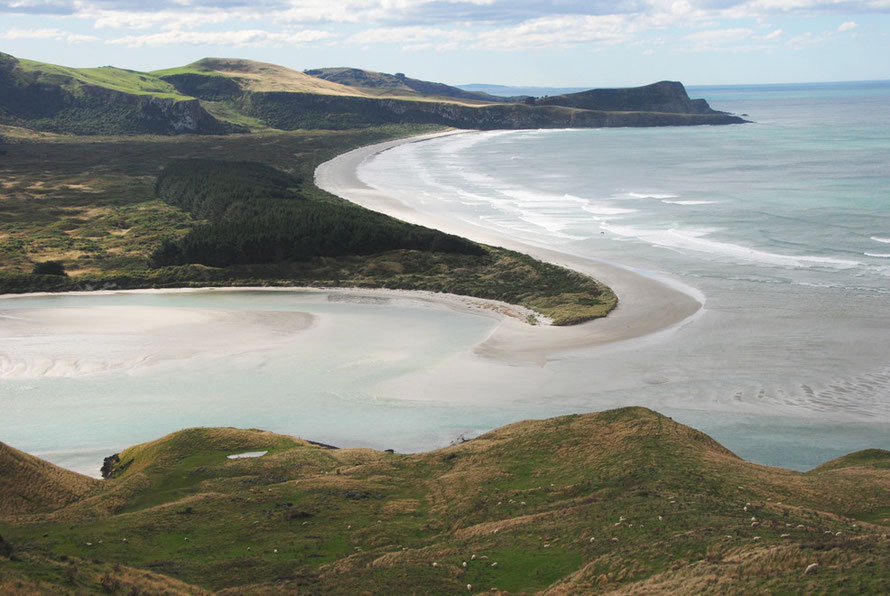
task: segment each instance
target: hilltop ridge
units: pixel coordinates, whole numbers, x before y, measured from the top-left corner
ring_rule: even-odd
[[[1,575],[20,589],[94,591],[115,584],[120,591],[163,585],[169,593],[430,593],[636,593],[885,592],[890,583],[890,468],[873,463],[890,457],[889,453],[868,449],[803,474],[744,462],[708,436],[646,408],[630,407],[605,412],[517,422],[456,445],[426,453],[402,454],[364,449],[337,449],[265,431],[224,428],[186,429],[116,454],[107,479],[77,501],[51,500],[26,515],[0,507]],[[247,451],[259,456],[229,459]]]
[[[680,83],[610,92],[613,102],[592,101],[603,94],[576,94],[534,101],[528,98],[500,98],[419,79],[347,68],[310,70],[305,73],[273,64],[234,58],[206,58],[185,66],[146,73],[112,67],[77,69],[20,59],[0,52],[0,123],[33,130],[82,135],[199,134],[220,135],[268,130],[325,129],[338,130],[388,124],[421,124],[473,129],[560,128],[728,124],[745,122],[741,118],[709,109],[705,100],[690,101]]]

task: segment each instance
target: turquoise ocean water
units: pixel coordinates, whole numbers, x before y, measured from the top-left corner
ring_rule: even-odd
[[[718,109],[747,114],[754,124],[726,127],[493,132],[469,134],[401,146],[364,163],[360,177],[421,211],[528,243],[619,263],[678,282],[706,301],[702,313],[678,329],[651,337],[560,355],[544,367],[503,365],[466,356],[495,326],[490,319],[405,300],[344,302],[298,292],[232,292],[35,297],[0,300],[0,315],[13,316],[21,308],[125,305],[195,309],[305,311],[324,321],[274,351],[241,355],[237,360],[204,356],[134,369],[59,377],[0,377],[0,440],[74,469],[95,474],[103,456],[189,425],[221,425],[265,428],[334,444],[414,451],[433,448],[516,420],[642,404],[706,431],[740,455],[761,463],[804,469],[853,450],[890,444],[890,82],[834,85],[692,88]],[[108,337],[88,334],[74,338],[48,335],[45,345],[72,343],[101,350]],[[15,340],[2,340],[0,355],[15,358]]]

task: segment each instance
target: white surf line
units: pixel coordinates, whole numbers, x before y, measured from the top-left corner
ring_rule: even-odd
[[[365,161],[382,152],[405,143],[420,142],[450,134],[464,134],[468,131],[449,131],[380,143],[352,150],[318,166],[315,173],[315,183],[319,188],[367,208],[410,222],[468,238],[475,241],[523,252],[541,260],[568,267],[589,275],[610,286],[619,298],[619,305],[608,317],[569,327],[534,327],[510,320],[503,321],[489,338],[475,348],[477,353],[510,361],[522,361],[542,364],[555,353],[641,337],[680,326],[701,310],[704,302],[690,292],[681,290],[676,282],[670,285],[647,274],[623,266],[529,245],[462,222],[438,218],[422,213],[361,181],[356,171]]]

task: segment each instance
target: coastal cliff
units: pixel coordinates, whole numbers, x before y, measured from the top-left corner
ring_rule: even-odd
[[[64,72],[53,72],[27,68],[19,59],[0,53],[0,124],[9,124],[44,131],[85,135],[110,134],[223,134],[248,131],[244,127],[218,120],[207,112],[198,99],[157,93],[132,93],[80,79]]]
[[[732,124],[745,122],[737,116],[711,110],[704,99],[691,100],[679,82],[663,82],[633,89],[603,89],[546,98],[504,98],[468,92],[443,84],[355,69],[324,69],[303,73],[275,65],[236,59],[207,59],[179,68],[147,73],[111,67],[76,69],[20,59],[0,53],[0,123],[34,130],[81,135],[200,134],[218,135],[273,129],[279,130],[314,129],[340,130],[390,124],[417,124],[481,130],[545,128],[641,127]]]
[[[289,130],[318,128],[345,129],[364,126],[407,122],[444,125],[457,128],[489,130],[497,129],[639,127],[735,124],[746,122],[741,118],[725,113],[712,111],[689,113],[660,111],[632,111],[595,110],[553,105],[532,106],[522,103],[501,103],[478,106],[387,98],[371,98],[279,92],[261,92],[243,96],[238,104],[242,111],[274,128]]]
[[[535,100],[535,106],[559,106],[598,111],[626,111],[710,115],[725,114],[711,109],[705,99],[690,99],[682,83],[671,81],[662,81],[649,85],[631,88],[595,89],[576,93],[540,98]]]

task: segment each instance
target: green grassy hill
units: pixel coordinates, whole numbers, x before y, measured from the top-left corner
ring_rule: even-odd
[[[740,118],[700,108],[704,99],[694,104],[677,100],[686,93],[682,87],[671,89],[668,98],[661,97],[662,87],[654,86],[655,91],[639,96],[639,90],[623,90],[621,102],[612,102],[608,108],[591,107],[576,98],[554,105],[517,103],[432,82],[353,69],[322,69],[314,76],[277,65],[240,59],[207,58],[185,66],[145,73],[111,67],[77,69],[26,60],[0,53],[0,123],[41,131],[81,135],[220,134],[299,129],[343,129],[390,124],[431,124],[464,128],[495,129],[630,126],[654,126],[740,123]],[[680,108],[663,112],[661,107],[669,103]]]
[[[334,449],[267,432],[230,429],[190,429],[123,451],[112,476],[86,497],[63,506],[57,503],[24,516],[0,510],[0,528],[9,554],[0,560],[0,572],[10,586],[49,586],[82,592],[102,591],[101,577],[123,592],[141,589],[137,572],[149,573],[144,582],[170,581],[169,593],[198,593],[203,589],[233,594],[304,593],[504,593],[885,593],[890,585],[889,469],[873,462],[887,460],[886,451],[855,455],[806,473],[754,465],[740,459],[703,434],[644,408],[626,408],[607,412],[516,423],[462,444],[427,453],[408,455],[360,449]],[[230,459],[226,456],[251,451],[267,451],[261,458]]]
[[[34,130],[88,135],[107,134],[177,134],[181,133],[224,134],[247,131],[243,126],[219,120],[207,112],[197,99],[181,94],[170,84],[152,75],[112,67],[77,69],[18,59],[0,52],[0,88],[4,89],[0,101],[0,123],[21,126]]]
[[[306,70],[306,74],[324,80],[348,86],[369,95],[376,96],[402,96],[406,97],[427,96],[466,100],[477,102],[500,102],[510,101],[514,99],[493,96],[488,94],[468,91],[440,83],[425,81],[408,77],[401,73],[395,75],[353,68],[337,67]]]

